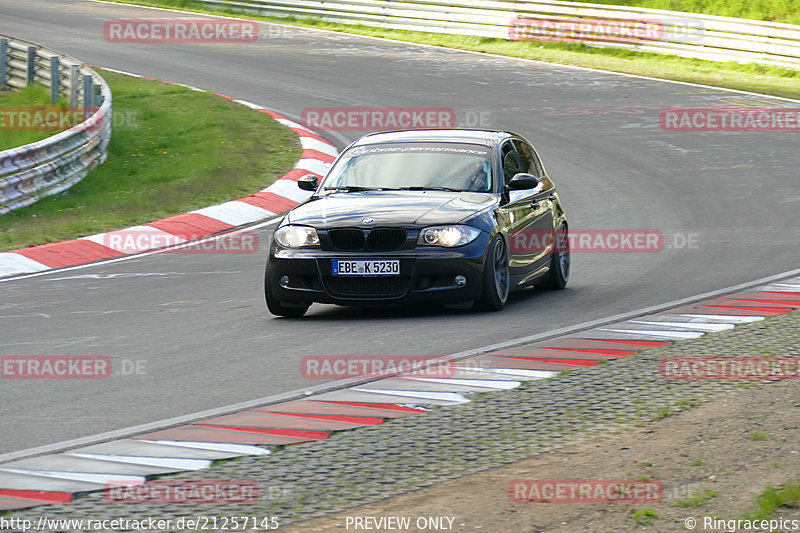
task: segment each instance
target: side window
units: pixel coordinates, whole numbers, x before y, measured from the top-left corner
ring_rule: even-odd
[[[513,142],[515,147],[517,150],[521,164],[522,171],[531,174],[536,177],[542,177],[543,173],[538,157],[528,144],[520,140],[515,139]]]
[[[513,177],[515,175],[520,172],[520,168],[516,152],[511,144],[512,143],[506,143],[502,148],[501,152],[504,175],[504,181],[507,185]]]

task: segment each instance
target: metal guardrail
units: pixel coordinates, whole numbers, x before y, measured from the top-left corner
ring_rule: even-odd
[[[463,0],[456,2],[452,0],[198,0],[209,7],[231,9],[247,13],[281,17],[312,18],[325,21],[419,31],[524,40],[546,40],[580,42],[593,46],[613,47],[709,60],[767,64],[800,70],[800,26],[787,24],[642,8],[549,0]]]
[[[81,122],[68,129],[46,139],[19,147],[0,151],[0,215],[32,204],[44,197],[62,192],[82,180],[90,170],[105,161],[111,135],[112,105],[111,91],[102,77],[80,61],[37,45],[0,35],[0,90],[21,89],[33,83],[43,84],[50,88],[51,101],[54,105],[61,96],[69,97],[69,112],[82,113]],[[0,109],[0,119],[7,110]]]

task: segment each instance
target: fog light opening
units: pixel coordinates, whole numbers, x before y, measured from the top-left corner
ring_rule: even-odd
[[[286,275],[282,275],[279,280],[280,285],[283,287],[287,287],[289,286],[290,280],[288,276]]]
[[[455,284],[459,287],[463,287],[466,285],[467,281],[466,277],[462,275],[456,275],[455,278]]]

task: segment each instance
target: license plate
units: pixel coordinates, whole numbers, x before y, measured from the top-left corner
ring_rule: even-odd
[[[400,260],[332,260],[332,274],[336,276],[399,276],[400,272]]]

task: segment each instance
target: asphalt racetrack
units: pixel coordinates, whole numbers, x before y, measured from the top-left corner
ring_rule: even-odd
[[[0,453],[30,448],[304,388],[321,383],[301,377],[300,360],[307,355],[443,355],[638,309],[797,268],[800,245],[800,143],[793,133],[704,133],[664,132],[659,125],[659,111],[670,106],[700,107],[721,104],[761,107],[786,106],[791,102],[734,92],[316,31],[261,26],[264,37],[250,44],[115,44],[104,41],[103,24],[108,19],[188,17],[163,11],[74,0],[2,0],[0,32],[47,46],[93,64],[198,86],[263,105],[298,121],[303,109],[314,107],[452,107],[460,124],[516,131],[532,140],[558,187],[574,230],[626,228],[660,230],[664,235],[664,249],[655,253],[574,253],[570,287],[557,293],[526,291],[514,295],[499,314],[416,308],[362,310],[315,304],[302,320],[275,319],[264,308],[262,283],[265,253],[221,255],[162,254],[0,283],[0,355],[98,355],[110,357],[119,374],[102,380],[4,380],[0,385]],[[363,132],[322,132],[340,147]],[[269,238],[271,226],[258,229],[263,248]]]

